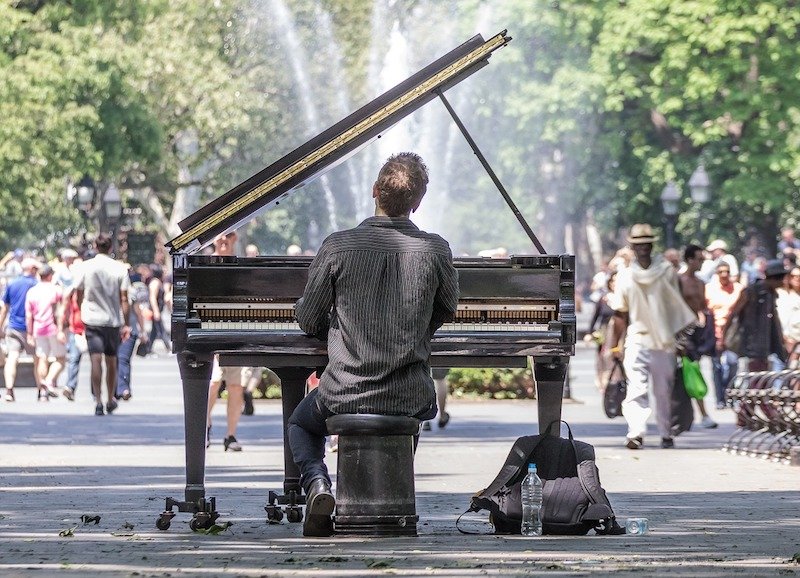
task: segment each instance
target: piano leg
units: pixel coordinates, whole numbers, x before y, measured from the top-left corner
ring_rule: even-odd
[[[563,391],[568,368],[568,357],[558,357],[554,358],[534,359],[533,368],[537,394],[539,433],[543,434],[552,422],[557,422],[561,420],[562,399]],[[559,435],[559,429],[555,429],[554,435]]]
[[[290,416],[306,394],[306,380],[315,368],[281,367],[276,367],[272,370],[281,378],[283,421],[284,460],[284,471],[283,496],[271,490],[268,495],[268,502],[265,507],[268,523],[275,523],[280,521],[285,511],[288,522],[302,522],[302,506],[305,502],[300,481],[300,472],[294,461],[289,442],[287,429]],[[280,505],[284,506],[282,512]]]
[[[179,512],[188,512],[194,514],[190,526],[193,530],[211,527],[219,516],[215,506],[215,498],[205,499],[204,477],[206,446],[206,426],[209,384],[212,370],[212,354],[181,353],[178,357],[179,368],[182,381],[184,400],[185,451],[186,475],[185,501],[181,501],[167,497],[166,508],[157,520],[156,526],[162,530],[166,530],[175,514],[172,508],[177,508]]]

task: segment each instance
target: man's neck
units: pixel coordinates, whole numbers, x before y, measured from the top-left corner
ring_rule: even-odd
[[[410,218],[410,212],[403,215],[390,216],[376,203],[375,209],[374,216],[378,217],[401,218]]]
[[[637,262],[642,269],[648,269],[652,264],[652,257],[643,257],[641,258],[637,258]]]

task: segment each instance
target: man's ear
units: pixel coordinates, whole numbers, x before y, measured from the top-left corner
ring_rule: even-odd
[[[373,186],[372,193],[372,197],[376,199],[378,198],[379,194],[379,189],[376,182]]]
[[[424,196],[424,192],[416,201],[412,206],[411,211],[411,213],[414,213],[418,209],[421,204],[421,203]]]

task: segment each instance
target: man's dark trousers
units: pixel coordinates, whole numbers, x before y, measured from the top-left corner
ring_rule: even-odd
[[[328,433],[326,423],[327,418],[333,415],[318,399],[317,394],[318,390],[314,389],[304,398],[291,415],[288,424],[288,437],[294,460],[300,470],[301,476],[301,483],[306,494],[312,482],[318,478],[322,478],[331,483],[327,468],[324,462],[325,450],[325,437]],[[437,415],[437,407],[434,401],[433,406],[419,415],[414,417],[422,421],[431,419]]]

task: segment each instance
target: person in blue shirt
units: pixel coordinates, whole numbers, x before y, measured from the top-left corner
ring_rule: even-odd
[[[7,350],[7,357],[4,369],[5,387],[5,401],[10,402],[16,401],[13,388],[16,379],[17,367],[20,355],[24,351],[32,354],[32,349],[27,340],[27,333],[25,307],[26,296],[28,292],[37,282],[37,271],[43,264],[37,260],[32,258],[25,258],[21,263],[23,274],[8,285],[4,291],[0,305],[0,336],[5,338]],[[8,326],[4,327],[7,318]]]

